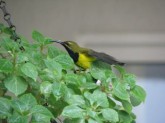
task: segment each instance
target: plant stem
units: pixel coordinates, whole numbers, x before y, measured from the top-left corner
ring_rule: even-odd
[[[16,66],[17,54],[14,50],[13,53],[13,73],[15,73],[15,72],[16,68],[15,70]]]

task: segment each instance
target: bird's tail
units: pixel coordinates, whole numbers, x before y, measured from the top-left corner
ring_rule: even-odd
[[[125,63],[117,61],[116,60],[116,64],[122,66],[126,65],[125,64]]]

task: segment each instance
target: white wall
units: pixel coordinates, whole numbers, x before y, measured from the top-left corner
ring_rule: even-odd
[[[6,0],[8,9],[12,16],[13,20],[17,27],[19,32],[20,32],[27,36],[30,36],[30,34],[33,29],[37,29],[46,34],[54,38],[67,39],[75,39],[77,34],[88,33],[121,33],[125,32],[130,33],[130,32],[141,33],[154,33],[165,32],[165,18],[164,14],[165,8],[165,0]]]

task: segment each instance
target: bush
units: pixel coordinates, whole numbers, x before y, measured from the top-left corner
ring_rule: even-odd
[[[34,43],[28,42],[25,38],[21,37],[22,44],[26,51],[21,51],[19,48],[19,44],[10,39],[10,33],[12,32],[1,24],[0,27],[1,32],[0,35],[0,119],[9,123],[49,123],[51,119],[60,119],[60,122],[69,123],[133,123],[136,117],[132,112],[132,108],[138,105],[145,100],[146,94],[142,87],[136,85],[136,80],[134,75],[126,72],[124,68],[119,66],[111,66],[101,62],[95,62],[89,70],[85,71],[77,67],[67,53],[57,48],[50,43],[50,39],[45,37],[40,33],[36,31],[33,31],[32,36],[34,40]]]

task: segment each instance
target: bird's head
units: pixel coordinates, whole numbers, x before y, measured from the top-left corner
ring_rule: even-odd
[[[67,41],[56,40],[51,42],[55,42],[58,43],[62,45],[67,49],[69,49],[75,52],[77,52],[77,51],[79,48],[79,46],[76,42],[72,41]]]

